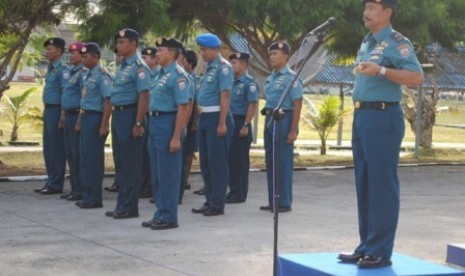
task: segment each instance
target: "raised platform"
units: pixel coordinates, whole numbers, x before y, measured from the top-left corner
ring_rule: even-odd
[[[449,263],[465,267],[465,244],[448,244],[447,249],[447,254],[446,261]]]
[[[337,258],[338,253],[309,253],[307,254],[288,254],[279,256],[279,270],[277,275],[284,276],[327,276],[331,275],[338,276],[349,276],[353,275],[360,276],[414,276],[451,275],[465,275],[465,272],[447,267],[424,261],[410,256],[394,253],[392,257],[393,266],[376,269],[359,269],[355,264],[344,264],[339,262]]]

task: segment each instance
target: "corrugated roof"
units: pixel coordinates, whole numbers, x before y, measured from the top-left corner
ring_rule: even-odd
[[[353,73],[354,65],[348,66],[339,65],[335,65],[334,62],[335,56],[330,54],[327,60],[319,74],[311,81],[314,83],[319,83],[335,85],[353,85],[355,80]]]

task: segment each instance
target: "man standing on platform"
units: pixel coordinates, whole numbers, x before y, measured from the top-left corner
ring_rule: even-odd
[[[216,35],[209,33],[199,35],[196,39],[200,48],[200,52],[204,60],[207,64],[201,80],[198,95],[199,120],[198,127],[199,150],[201,171],[205,186],[205,190],[206,202],[199,208],[193,208],[191,212],[202,214],[206,216],[212,216],[223,215],[225,203],[227,187],[227,182],[229,178],[229,150],[234,124],[229,108],[233,79],[233,72],[230,63],[221,56],[219,52],[219,48],[221,44],[220,40]]]
[[[72,201],[81,200],[83,191],[82,190],[80,171],[80,134],[75,129],[76,124],[80,113],[81,96],[81,92],[85,75],[83,68],[82,60],[80,51],[83,45],[81,42],[73,42],[68,48],[70,56],[70,68],[65,69],[65,76],[68,81],[63,93],[61,102],[62,106],[62,112],[60,120],[60,127],[62,127],[64,131],[64,137],[66,158],[68,162],[71,188],[71,192],[61,195],[60,198]]]
[[[88,69],[82,91],[81,108],[80,116],[78,120],[77,129],[80,133],[81,173],[82,184],[83,188],[83,196],[82,201],[75,202],[80,209],[102,208],[102,188],[104,172],[104,144],[109,132],[109,119],[111,115],[111,105],[110,101],[111,85],[111,78],[108,72],[104,68],[100,66],[100,58],[101,54],[99,45],[91,42],[84,45],[80,50],[84,64]]]
[[[337,257],[344,263],[357,263],[359,268],[375,268],[390,266],[399,214],[399,182],[397,172],[400,148],[405,129],[403,112],[399,103],[402,98],[402,85],[419,86],[423,83],[423,73],[410,41],[392,28],[391,20],[396,14],[397,0],[361,0],[364,6],[363,21],[370,32],[366,35],[362,43],[356,59],[355,82],[353,97],[355,108],[352,135],[352,143],[358,210],[360,243],[353,253],[342,253]]]
[[[43,131],[43,152],[46,170],[48,178],[44,187],[39,189],[35,189],[34,192],[44,195],[58,194],[62,193],[65,175],[65,170],[66,162],[63,129],[58,126],[63,125],[60,123],[61,111],[61,102],[63,90],[69,79],[69,72],[64,72],[66,66],[61,59],[65,45],[65,41],[61,38],[55,37],[47,39],[44,43],[46,57],[49,63],[45,80],[45,85],[43,95],[44,111],[43,118],[44,122]]]
[[[157,58],[161,67],[154,90],[150,98],[150,124],[149,151],[152,187],[155,198],[155,202],[157,209],[152,220],[142,222],[142,227],[149,227],[154,230],[160,230],[178,227],[178,205],[180,189],[182,154],[181,148],[182,134],[185,127],[189,94],[189,81],[186,73],[176,62],[182,48],[182,43],[173,38],[159,38],[156,43],[157,49]]]
[[[294,83],[290,83],[293,79],[296,73],[289,68],[288,63],[290,52],[290,46],[284,41],[278,41],[271,44],[269,48],[270,56],[270,63],[273,68],[271,75],[266,79],[265,90],[266,105],[262,112],[266,116],[265,121],[264,137],[268,192],[268,205],[259,207],[262,211],[273,211],[274,196],[273,187],[275,180],[279,184],[278,212],[291,212],[292,198],[293,164],[294,164],[294,144],[298,135],[298,126],[301,112],[303,92],[302,91],[302,83],[299,77]],[[273,116],[272,112],[278,105],[278,103],[284,91],[289,84],[291,87],[285,99],[281,108],[284,114],[280,121],[280,133],[275,128],[275,124],[270,122]],[[274,180],[274,169],[279,170],[279,179]],[[279,150],[280,160],[275,160],[274,151]]]
[[[124,57],[118,70],[115,76],[111,97],[111,102],[113,106],[112,121],[112,127],[114,130],[115,140],[120,162],[120,168],[115,173],[119,180],[119,190],[116,207],[113,211],[107,211],[104,215],[118,219],[122,219],[138,217],[138,202],[142,177],[143,143],[143,136],[146,135],[143,123],[147,110],[149,95],[149,86],[150,78],[149,69],[140,57],[137,52],[139,34],[134,30],[126,28],[117,32],[114,37],[117,42],[118,53]]]
[[[234,119],[234,131],[230,151],[230,161],[229,192],[227,196],[226,203],[241,203],[246,201],[248,191],[250,162],[249,157],[250,147],[253,139],[252,136],[251,122],[256,111],[258,98],[258,86],[253,77],[248,74],[247,69],[250,55],[246,53],[235,53],[230,56],[229,59],[233,68],[235,76],[231,98],[230,109]]]

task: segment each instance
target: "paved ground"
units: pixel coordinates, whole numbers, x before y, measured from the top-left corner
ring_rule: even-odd
[[[55,196],[41,196],[33,193],[31,189],[42,186],[42,182],[0,182],[0,275],[216,275],[272,275],[273,223],[272,213],[257,210],[259,206],[265,203],[265,173],[251,173],[250,196],[245,204],[227,206],[225,216],[207,217],[191,214],[190,209],[203,203],[203,198],[188,191],[183,204],[179,208],[180,228],[166,231],[154,231],[140,227],[141,220],[150,219],[155,208],[145,199],[140,202],[140,218],[120,221],[104,217],[104,211],[113,209],[115,204],[115,194],[105,192],[104,209],[80,210],[71,203],[59,199]],[[399,252],[437,263],[443,264],[446,257],[446,247],[448,243],[465,243],[465,166],[439,166],[435,167],[401,167],[400,174],[402,185],[401,214],[395,249]],[[353,170],[320,170],[295,172],[293,212],[280,215],[279,253],[332,252],[352,250],[358,241],[353,176]],[[201,187],[201,180],[198,174],[191,178],[194,189]],[[113,179],[106,177],[104,185],[109,185]]]

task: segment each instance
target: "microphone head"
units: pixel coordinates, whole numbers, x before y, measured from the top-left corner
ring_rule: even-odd
[[[334,25],[336,22],[336,18],[335,17],[331,17],[327,20],[330,25]]]

